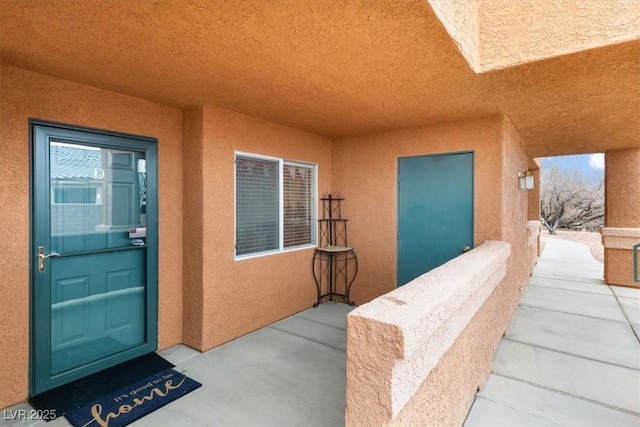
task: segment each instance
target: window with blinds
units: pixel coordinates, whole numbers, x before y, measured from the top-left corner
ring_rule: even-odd
[[[310,166],[304,166],[284,163],[283,170],[283,234],[284,240],[283,244],[285,248],[310,244],[313,242],[312,229],[314,197],[313,196],[313,168]]]
[[[236,255],[243,255],[279,249],[279,162],[254,158],[237,156],[236,161]]]
[[[307,246],[315,244],[315,223],[316,216],[315,193],[315,165],[304,164],[246,154],[236,153],[235,170],[235,192],[236,239],[235,252],[237,257],[253,255]]]

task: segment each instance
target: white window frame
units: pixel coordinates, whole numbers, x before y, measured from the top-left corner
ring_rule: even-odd
[[[294,251],[317,247],[318,235],[318,228],[317,224],[318,212],[318,181],[317,164],[300,161],[294,161],[281,158],[239,151],[234,151],[234,256],[234,260],[241,260]],[[237,159],[239,156],[274,162],[278,162],[278,195],[279,227],[278,234],[279,248],[277,249],[258,252],[240,255],[236,255],[237,199]],[[287,165],[311,168],[313,181],[311,198],[313,215],[312,219],[311,234],[311,243],[284,248],[284,165]]]

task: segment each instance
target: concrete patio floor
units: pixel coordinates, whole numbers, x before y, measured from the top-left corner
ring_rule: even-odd
[[[585,245],[561,240],[547,239],[545,249],[523,295],[506,335],[501,341],[494,357],[492,373],[476,397],[464,427],[487,426],[548,426],[563,425],[586,426],[640,426],[640,290],[606,285],[603,280],[603,265],[593,259]]]
[[[200,388],[181,398],[134,422],[131,426],[264,426],[339,426],[344,424],[346,345],[346,315],[353,307],[343,304],[329,302],[302,312],[204,353],[179,345],[158,353],[177,366],[174,368],[204,385]],[[37,421],[7,421],[0,418],[0,425],[50,427],[71,426],[63,416],[47,424]],[[27,413],[33,408],[26,402],[9,409],[26,409]]]
[[[592,259],[587,247],[577,243],[548,239],[544,252],[524,292],[511,325],[495,354],[492,373],[477,396],[464,426],[585,425],[611,426],[640,424],[640,290],[607,286],[602,279],[602,264]],[[291,426],[339,426],[344,424],[345,378],[346,315],[353,308],[343,304],[325,303],[314,309],[307,310],[204,353],[180,345],[159,353],[176,365],[176,369],[202,383],[202,387],[135,422],[131,426]],[[0,417],[0,425],[27,426],[42,423],[35,421],[3,421]],[[62,417],[45,425],[52,427],[68,426],[66,419]],[[32,409],[26,402],[10,409]]]

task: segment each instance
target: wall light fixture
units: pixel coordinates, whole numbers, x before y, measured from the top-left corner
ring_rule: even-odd
[[[532,190],[534,187],[534,179],[529,170],[528,169],[522,172],[519,172],[519,186],[520,190]]]

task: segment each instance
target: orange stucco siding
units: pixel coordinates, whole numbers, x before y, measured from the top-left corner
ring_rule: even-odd
[[[640,238],[637,234],[640,230],[640,212],[637,194],[640,187],[640,149],[628,149],[624,150],[613,150],[605,152],[605,227],[602,235],[610,234],[604,230],[619,229],[618,233],[625,237],[625,244],[613,242],[614,237],[606,237],[603,241],[605,246],[604,261],[604,271],[605,281],[609,284],[631,287],[640,287],[640,283],[634,281],[632,245],[640,243]]]
[[[503,153],[500,142],[502,117],[491,117],[418,128],[412,128],[341,140],[333,143],[333,188],[345,197],[343,205],[343,216],[349,219],[349,243],[358,253],[360,267],[358,276],[352,287],[352,297],[358,303],[364,303],[396,287],[397,221],[397,157],[468,151],[474,151],[474,246],[488,239],[501,240],[500,226],[503,213],[501,209],[503,191],[499,171]]]
[[[475,245],[487,240],[503,240],[511,245],[511,255],[508,260],[506,275],[401,411],[389,425],[461,425],[478,387],[483,385],[491,369],[491,360],[496,347],[512,316],[532,266],[532,253],[527,244],[527,192],[518,189],[518,172],[526,169],[527,159],[518,133],[506,117],[490,117],[357,138],[334,144],[334,187],[341,190],[346,199],[344,211],[350,219],[350,243],[357,249],[362,269],[353,287],[354,297],[359,304],[395,288],[396,254],[396,199],[395,158],[401,156],[475,150],[474,186]],[[375,366],[380,354],[364,349],[355,349],[370,367]],[[347,402],[347,425],[358,425],[351,414]],[[377,407],[381,402],[359,402],[358,407]]]
[[[202,123],[202,139],[201,150],[197,155],[189,154],[184,170],[202,168],[202,215],[196,214],[194,227],[201,227],[201,242],[196,239],[185,244],[185,259],[199,257],[198,248],[202,247],[202,276],[188,280],[190,285],[185,287],[185,301],[202,301],[202,312],[185,315],[184,331],[201,324],[202,332],[200,337],[185,333],[185,340],[187,344],[203,350],[208,349],[310,307],[315,302],[316,292],[310,268],[313,250],[305,249],[240,260],[234,260],[234,150],[317,164],[318,193],[332,191],[331,178],[331,139],[214,107],[207,106],[190,113],[196,116],[190,120]],[[190,187],[185,194],[195,191]],[[191,217],[191,213],[186,213],[184,217]]]
[[[578,0],[546,1],[543,8],[538,0],[481,0],[478,15],[479,40],[478,49],[479,63],[476,70],[482,72],[608,45],[636,39],[640,36],[640,3],[633,1],[616,0],[610,1],[584,1]]]
[[[629,227],[640,228],[640,211],[636,197],[640,184],[640,148],[635,149],[607,151],[605,157],[605,196],[606,200],[605,209],[605,227]]]
[[[183,193],[184,212],[183,233],[185,251],[184,249],[183,294],[183,305],[189,309],[183,311],[182,327],[183,333],[183,342],[195,348],[202,348],[202,326],[203,302],[202,271],[204,258],[202,233],[203,229],[203,174],[202,159],[203,123],[202,108],[194,108],[183,113],[183,178],[184,182]]]
[[[474,151],[474,245],[490,239],[506,241],[513,245],[507,277],[473,321],[426,382],[433,385],[446,378],[458,385],[450,389],[472,390],[483,380],[493,348],[512,313],[529,261],[526,246],[527,194],[517,188],[517,174],[527,164],[520,138],[508,119],[495,116],[400,130],[337,140],[211,106],[196,107],[184,111],[3,65],[2,69],[3,95],[1,104],[0,165],[3,175],[0,185],[0,245],[3,265],[0,290],[12,303],[0,312],[2,324],[13,326],[0,329],[3,350],[0,374],[10,386],[0,391],[0,408],[17,402],[27,396],[29,342],[29,153],[28,118],[37,118],[158,138],[159,157],[160,243],[160,297],[159,336],[161,349],[181,342],[204,351],[309,307],[317,296],[311,272],[312,248],[240,260],[234,260],[234,150],[317,164],[318,193],[339,191],[344,197],[343,216],[349,219],[349,243],[357,250],[361,269],[352,289],[352,297],[360,305],[396,287],[396,172],[398,157],[466,151]],[[468,364],[477,367],[477,373],[452,373],[464,355],[478,346],[481,350]],[[417,404],[426,405],[433,388],[424,389],[404,411],[401,419],[411,420]],[[450,405],[445,397],[435,413],[448,413]],[[489,336],[484,343],[477,343],[477,336]]]
[[[29,117],[158,138],[159,181],[159,344],[162,349],[182,341],[181,319],[182,315],[182,127],[180,110],[3,65],[0,69],[2,96],[0,100],[0,168],[2,175],[0,182],[0,290],[4,306],[0,312],[0,375],[4,385],[0,390],[0,408],[23,400],[28,395],[29,321],[30,206]]]
[[[534,189],[528,191],[528,214],[527,216],[529,220],[540,220],[541,216],[541,200],[540,193],[541,195],[540,182],[540,169],[529,170],[534,180]]]
[[[519,173],[527,169],[527,158],[519,134],[507,117],[503,117],[501,125],[502,130],[501,137],[503,150],[501,167],[502,207],[501,205],[502,217],[501,228],[503,240],[511,244],[512,255],[508,262],[508,268],[507,279],[518,281],[518,278],[527,278],[531,272],[531,266],[528,242],[528,191],[519,189]],[[515,310],[515,305],[511,308]]]
[[[500,239],[512,245],[507,274],[397,419],[398,424],[461,424],[475,389],[485,380],[495,346],[508,323],[532,264],[533,253],[527,245],[527,220],[539,216],[539,193],[518,190],[517,173],[526,169],[528,156],[542,156],[612,150],[607,155],[607,225],[640,233],[640,211],[628,195],[640,186],[638,123],[639,2],[554,1],[542,9],[535,0],[506,0],[346,2],[141,2],[123,3],[95,0],[92,9],[79,2],[0,0],[0,125],[0,295],[4,303],[0,315],[0,409],[27,397],[29,345],[30,254],[29,117],[158,138],[159,154],[159,348],[182,343],[204,351],[311,306],[317,296],[311,272],[312,248],[241,260],[234,260],[234,150],[318,164],[318,192],[340,192],[345,198],[342,215],[349,219],[349,242],[359,256],[360,270],[352,289],[352,299],[361,305],[396,287],[397,157],[468,151],[474,152],[474,244]],[[605,273],[608,282],[631,286],[629,249],[606,248]]]

